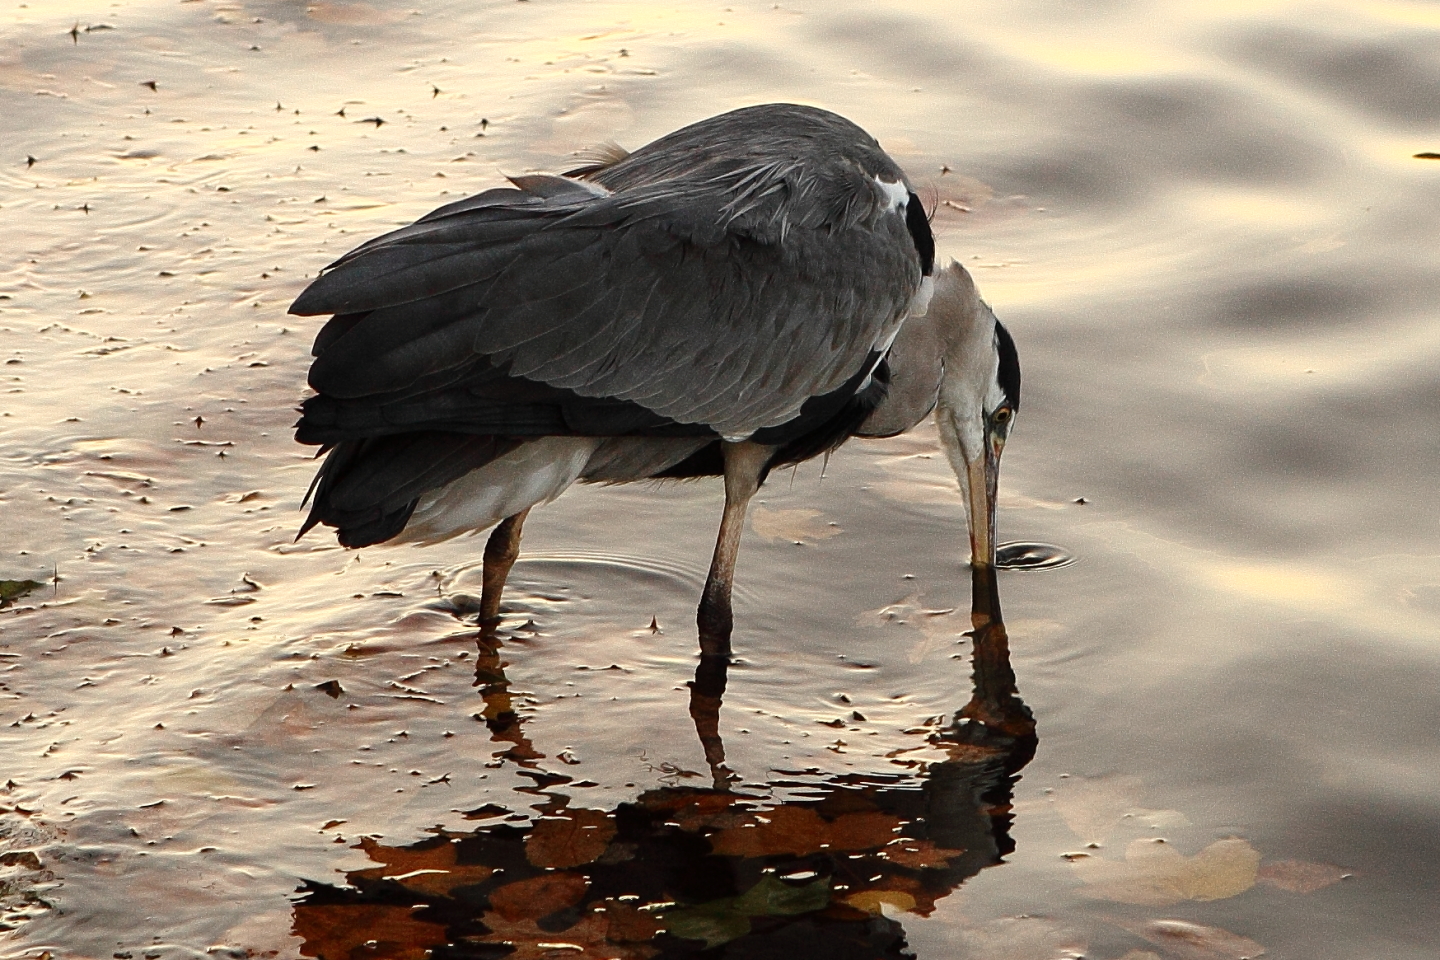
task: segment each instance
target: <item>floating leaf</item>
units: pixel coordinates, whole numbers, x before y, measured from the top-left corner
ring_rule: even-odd
[[[916,478],[912,479],[880,481],[871,485],[871,489],[885,498],[896,502],[928,505],[953,503],[958,500],[956,484],[953,480],[948,482],[932,480],[928,478]]]
[[[1333,865],[1291,860],[1268,863],[1259,868],[1257,880],[1288,892],[1308,894],[1337,883],[1346,875],[1345,871]]]
[[[1262,945],[1250,939],[1216,927],[1209,927],[1185,921],[1166,919],[1148,922],[1129,922],[1121,920],[1111,920],[1117,925],[1157,946],[1180,960],[1253,960],[1264,955],[1266,951]]]
[[[1105,843],[1126,812],[1137,806],[1143,787],[1138,777],[1115,777],[1106,779],[1069,781],[1055,791],[1051,799],[1063,820],[1076,836],[1085,842]]]
[[[920,593],[912,593],[903,599],[878,609],[865,612],[856,618],[857,625],[902,629],[915,638],[906,655],[909,663],[916,664],[942,651],[947,653],[955,641],[971,628],[968,617],[957,617],[955,608],[925,608]]]
[[[493,910],[509,922],[528,918],[537,919],[579,903],[589,888],[589,882],[584,876],[573,873],[547,873],[539,876],[504,885],[491,892],[489,899]]]
[[[1125,862],[1089,857],[1072,862],[1079,877],[1089,885],[1087,892],[1094,896],[1131,904],[1166,906],[1186,900],[1210,901],[1234,897],[1255,885],[1260,855],[1244,840],[1232,838],[1214,842],[1193,857],[1185,857],[1168,844],[1151,840],[1138,840],[1127,845]]]
[[[755,506],[751,513],[751,526],[755,533],[770,542],[788,541],[811,542],[828,539],[842,532],[841,528],[821,520],[821,511],[808,508],[773,510]]]
[[[1089,956],[1084,940],[1075,932],[1043,917],[1022,916],[997,919],[971,926],[962,926],[956,932],[960,948],[954,953],[970,960],[1056,960]]]
[[[541,867],[570,868],[595,861],[604,853],[616,831],[614,821],[603,811],[583,809],[563,809],[553,816],[544,817],[536,823],[525,842],[526,855],[531,864]]]

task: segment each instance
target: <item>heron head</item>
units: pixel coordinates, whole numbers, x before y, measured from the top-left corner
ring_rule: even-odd
[[[928,309],[942,343],[943,369],[935,415],[942,443],[965,498],[973,566],[995,566],[995,515],[1000,457],[1018,411],[1020,395],[1020,367],[1013,339],[979,295],[971,275],[957,262],[937,272],[935,291]]]

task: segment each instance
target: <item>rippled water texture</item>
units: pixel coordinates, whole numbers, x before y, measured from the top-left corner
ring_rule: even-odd
[[[1440,163],[1413,155],[1440,149],[1440,8],[1426,2],[1147,2],[632,4],[601,2],[5,2],[0,25],[0,581],[0,782],[0,955],[19,957],[407,957],[892,956],[1099,960],[1434,957],[1440,925],[1440,551],[1436,534]],[[1025,369],[1024,407],[1003,464],[999,529],[1020,567],[1073,556],[1058,569],[1001,571],[1005,626],[972,616],[962,505],[930,427],[770,478],[754,510],[738,566],[736,662],[724,677],[696,670],[693,612],[720,513],[718,484],[574,490],[530,518],[499,635],[476,639],[480,540],[346,552],[318,532],[293,543],[314,461],[289,439],[317,322],[286,316],[286,305],[320,267],[358,242],[517,171],[567,168],[573,153],[610,138],[629,147],[732,106],[782,99],[823,104],[875,132],[933,205],[941,252],[965,261],[1018,342]]]

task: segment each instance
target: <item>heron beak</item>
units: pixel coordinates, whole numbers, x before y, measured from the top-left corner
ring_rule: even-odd
[[[967,513],[971,551],[972,566],[994,568],[996,560],[996,543],[995,530],[999,462],[1005,439],[987,428],[980,456],[965,456]]]

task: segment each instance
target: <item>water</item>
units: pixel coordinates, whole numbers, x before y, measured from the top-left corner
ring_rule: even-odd
[[[855,955],[997,958],[1431,957],[1440,913],[1440,776],[1436,756],[1440,560],[1435,523],[1438,163],[1413,154],[1440,149],[1440,12],[1424,2],[811,4],[128,2],[18,5],[3,10],[0,338],[0,579],[42,582],[0,616],[0,956],[499,956],[633,956],[855,949]],[[1026,375],[1023,409],[1003,464],[999,534],[1032,566],[1058,544],[1071,565],[1001,573],[1006,632],[972,631],[962,506],[930,427],[773,477],[761,493],[738,565],[736,663],[725,678],[696,674],[693,614],[720,509],[717,484],[574,490],[530,518],[500,635],[484,640],[458,616],[479,589],[479,541],[346,552],[316,534],[292,543],[313,461],[288,438],[316,324],[284,313],[314,271],[359,241],[521,170],[564,168],[572,154],[609,138],[630,146],[736,105],[782,99],[829,106],[876,133],[934,205],[941,252],[964,260],[1018,341]],[[1030,740],[1006,668],[1036,725]]]

